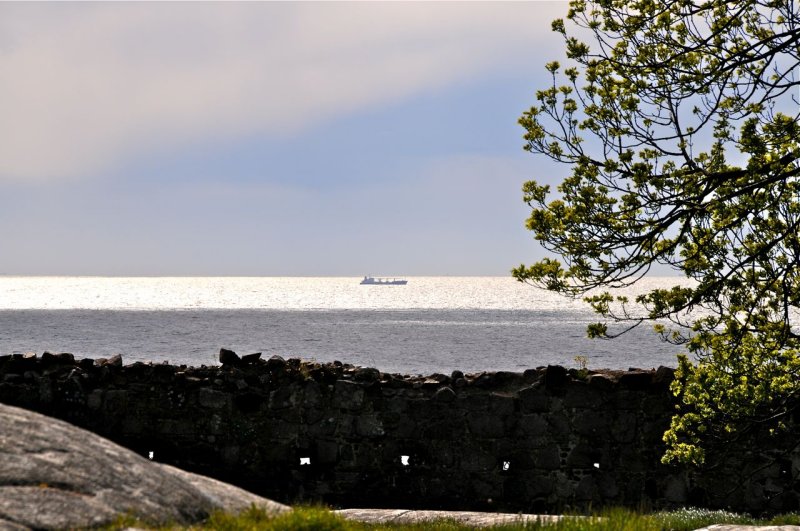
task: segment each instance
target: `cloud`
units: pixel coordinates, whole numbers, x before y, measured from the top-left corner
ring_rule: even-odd
[[[253,134],[282,135],[297,134],[344,113],[361,112],[502,69],[530,67],[542,42],[553,42],[554,35],[537,29],[542,18],[552,19],[564,12],[564,2],[475,3],[307,2],[179,3],[0,3],[0,180],[37,181],[65,180],[110,171],[127,160],[204,142],[230,139]]]
[[[190,220],[206,241],[210,238],[227,249],[223,256],[246,257],[236,265],[256,268],[236,273],[259,274],[260,268],[287,275],[357,275],[364,270],[389,274],[504,274],[530,253],[520,251],[530,246],[532,237],[522,228],[529,210],[522,201],[521,184],[529,167],[526,156],[510,157],[461,154],[422,161],[404,170],[391,187],[378,183],[326,189],[308,189],[271,183],[209,183],[180,193],[191,194],[191,205],[205,205],[201,211],[212,211],[212,204],[238,205],[235,212],[227,212],[217,234],[215,228],[202,220]],[[259,241],[259,249],[252,249],[252,241]]]

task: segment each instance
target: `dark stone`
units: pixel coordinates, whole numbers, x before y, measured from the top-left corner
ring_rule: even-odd
[[[254,392],[247,392],[235,396],[233,401],[235,406],[242,412],[247,413],[258,411],[265,399],[262,395]]]
[[[321,464],[333,464],[337,462],[339,446],[335,441],[325,440],[317,441],[316,448],[316,456]]]
[[[272,355],[267,361],[267,368],[270,372],[275,373],[281,373],[285,372],[288,366],[286,360],[282,357],[278,355]]]
[[[614,476],[604,473],[595,480],[601,497],[608,503],[608,500],[614,500],[619,495],[620,491]],[[601,467],[602,469],[602,462]]]
[[[504,417],[508,417],[514,414],[515,410],[515,401],[514,396],[508,394],[498,393],[490,393],[487,401],[488,411],[490,415]]]
[[[654,385],[659,387],[666,390],[675,378],[675,370],[671,368],[663,366],[660,366],[656,371],[652,381]]]
[[[587,469],[591,469],[594,467],[594,463],[598,463],[601,459],[601,452],[593,445],[586,443],[579,444],[570,452],[566,462],[566,465],[571,468]]]
[[[290,387],[283,386],[276,389],[270,393],[269,400],[269,405],[271,409],[282,409],[292,407],[294,404],[295,395]]]
[[[540,377],[540,373],[538,369],[527,369],[523,372],[523,376],[526,381],[536,380]]]
[[[175,366],[163,364],[159,364],[152,367],[152,372],[154,377],[159,381],[167,383],[171,381],[178,369]]]
[[[251,365],[255,364],[260,360],[261,356],[261,352],[241,356],[241,362],[245,365]]]
[[[41,363],[44,368],[51,365],[57,363],[57,356],[49,351],[44,351],[41,357]]]
[[[379,370],[374,368],[360,368],[356,370],[354,377],[356,381],[370,382],[374,382],[380,380],[381,374]]]
[[[614,383],[612,379],[608,376],[603,374],[593,374],[588,377],[588,384],[592,387],[602,390],[609,390],[613,387]]]
[[[632,443],[637,433],[637,420],[638,416],[633,411],[627,410],[622,410],[617,412],[609,427],[611,436],[616,442]]]
[[[543,448],[534,453],[534,463],[537,468],[545,470],[558,470],[561,466],[561,459],[558,447],[554,445],[550,445]]]
[[[590,476],[583,476],[581,479],[575,489],[575,497],[577,500],[586,501],[592,500],[596,491],[595,479]]]
[[[472,385],[479,388],[492,388],[495,384],[494,373],[483,372],[476,376],[472,381]]]
[[[56,355],[58,362],[62,364],[75,364],[75,359],[72,353],[63,352],[65,353],[60,353]]]
[[[493,374],[493,383],[498,386],[503,386],[512,384],[519,379],[519,374],[514,372],[506,371],[498,371]]]
[[[458,370],[454,370],[452,373],[450,378],[454,381],[459,379],[463,379],[464,378],[464,374],[462,371]]]
[[[334,405],[343,409],[350,410],[358,409],[362,407],[364,400],[364,391],[363,386],[351,381],[340,380],[335,383]]]
[[[221,348],[219,352],[219,360],[222,365],[238,365],[241,361],[240,357],[233,351],[225,348]]]
[[[544,388],[539,384],[535,384],[519,391],[518,395],[520,400],[523,411],[532,412],[545,412],[549,410],[549,398],[545,393]]]
[[[27,371],[35,370],[37,365],[37,359],[34,353],[26,353],[29,355],[17,354],[13,354],[11,359],[6,363],[4,368],[7,373],[16,373],[21,374]]]
[[[528,511],[537,506],[543,513],[608,506],[662,508],[693,503],[692,493],[703,488],[703,505],[774,513],[800,506],[795,484],[800,470],[800,449],[795,448],[798,417],[785,417],[790,426],[784,439],[747,435],[726,454],[712,473],[660,465],[664,434],[676,402],[667,389],[672,369],[588,372],[586,380],[570,379],[568,369],[549,367],[517,373],[485,373],[474,375],[391,375],[343,364],[274,359],[198,368],[139,362],[114,368],[87,360],[61,365],[54,354],[0,356],[0,401],[54,413],[76,424],[92,428],[145,454],[154,450],[157,459],[232,480],[288,502],[319,501],[333,505],[398,504],[440,508]],[[312,465],[299,467],[299,457],[311,457]],[[409,465],[401,465],[401,456],[411,456]],[[779,463],[763,461],[781,455]],[[477,495],[493,497],[491,504]]]
[[[545,386],[549,389],[561,389],[566,385],[568,377],[567,371],[564,367],[551,365],[546,368],[544,379]]]
[[[505,433],[505,426],[503,420],[495,416],[473,415],[467,419],[470,432],[474,437],[483,438],[495,438],[502,437]]]
[[[382,422],[380,420],[377,415],[371,414],[373,415],[364,415],[358,416],[355,420],[355,431],[359,437],[376,437],[383,436],[385,433]]]
[[[648,371],[643,371],[633,370],[635,371],[624,372],[619,378],[619,384],[630,389],[640,391],[646,390],[651,387],[653,380],[653,373]]]
[[[451,387],[446,386],[440,388],[434,395],[434,400],[447,403],[453,402],[456,398],[456,394]]]
[[[530,414],[522,416],[518,425],[518,429],[527,437],[546,437],[548,428],[547,422],[542,414]]]
[[[609,436],[609,423],[606,412],[601,409],[585,409],[576,414],[573,423],[573,429],[576,434],[589,438],[596,442],[607,440]]]
[[[550,437],[552,437],[554,441],[561,442],[567,442],[570,438],[571,432],[569,420],[563,413],[552,413],[547,416],[547,420],[549,429],[548,432]]]
[[[200,388],[197,397],[199,404],[204,408],[219,410],[225,409],[230,402],[230,398],[228,394],[208,388]]]
[[[584,409],[588,408],[593,410],[602,409],[603,396],[597,386],[591,386],[583,381],[574,381],[570,387],[569,392],[565,394],[563,401],[564,407],[571,409]]]
[[[526,494],[532,498],[536,498],[551,495],[555,489],[555,484],[552,477],[549,475],[541,474],[543,475],[532,477],[527,485]],[[544,504],[539,508],[534,510],[537,512],[543,514],[547,512],[546,508],[550,506],[548,504]]]

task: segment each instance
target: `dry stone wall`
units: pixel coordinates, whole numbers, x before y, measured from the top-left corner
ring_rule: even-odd
[[[77,360],[70,354],[0,356],[0,402],[35,410],[88,429],[158,461],[229,482],[280,502],[319,501],[340,506],[489,510],[544,513],[614,506],[661,508],[684,506],[722,507],[758,513],[797,510],[800,497],[800,452],[761,447],[753,452],[752,441],[728,457],[727,467],[692,472],[660,464],[663,434],[675,405],[667,387],[674,377],[671,369],[592,372],[550,366],[517,373],[505,372],[418,376],[397,375],[339,363],[323,364],[276,357],[264,361],[258,354],[241,357],[223,348],[219,366],[197,367],[136,363],[123,366],[121,358]]]

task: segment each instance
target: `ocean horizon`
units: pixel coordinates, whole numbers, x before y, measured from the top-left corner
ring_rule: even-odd
[[[69,352],[79,358],[96,358],[122,354],[124,362],[166,362],[196,366],[216,364],[219,348],[229,348],[241,354],[260,352],[266,357],[277,355],[324,362],[339,361],[395,373],[427,374],[438,372],[520,371],[545,365],[579,366],[578,356],[585,357],[590,369],[654,368],[661,365],[675,366],[680,348],[663,342],[646,324],[614,340],[591,340],[586,337],[586,326],[598,319],[583,301],[570,299],[517,282],[512,277],[409,277],[406,286],[360,286],[361,277],[162,277],[22,276],[0,275],[0,354],[31,352]],[[625,292],[631,295],[655,287],[671,287],[681,280],[674,277],[649,278]]]

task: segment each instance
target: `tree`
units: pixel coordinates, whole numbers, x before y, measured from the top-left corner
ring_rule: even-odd
[[[607,321],[623,323],[623,331],[649,321],[664,339],[684,346],[672,388],[681,404],[664,438],[668,448],[663,460],[702,464],[709,449],[765,426],[779,433],[800,392],[800,332],[797,328],[800,302],[800,130],[798,97],[800,65],[800,7],[795,2],[758,0],[692,2],[685,0],[571,0],[567,20],[554,20],[551,28],[564,36],[569,67],[563,70],[557,61],[547,64],[553,85],[536,93],[537,104],[521,116],[527,150],[568,165],[570,172],[553,195],[549,186],[530,181],[523,186],[524,200],[533,208],[526,225],[545,248],[559,256],[513,269],[516,279],[586,300]],[[632,300],[612,295],[609,289],[637,283],[655,264],[671,268],[687,278],[670,289],[656,289]],[[590,337],[615,337],[604,321],[589,327]],[[590,38],[591,45],[574,36],[573,31]]]

